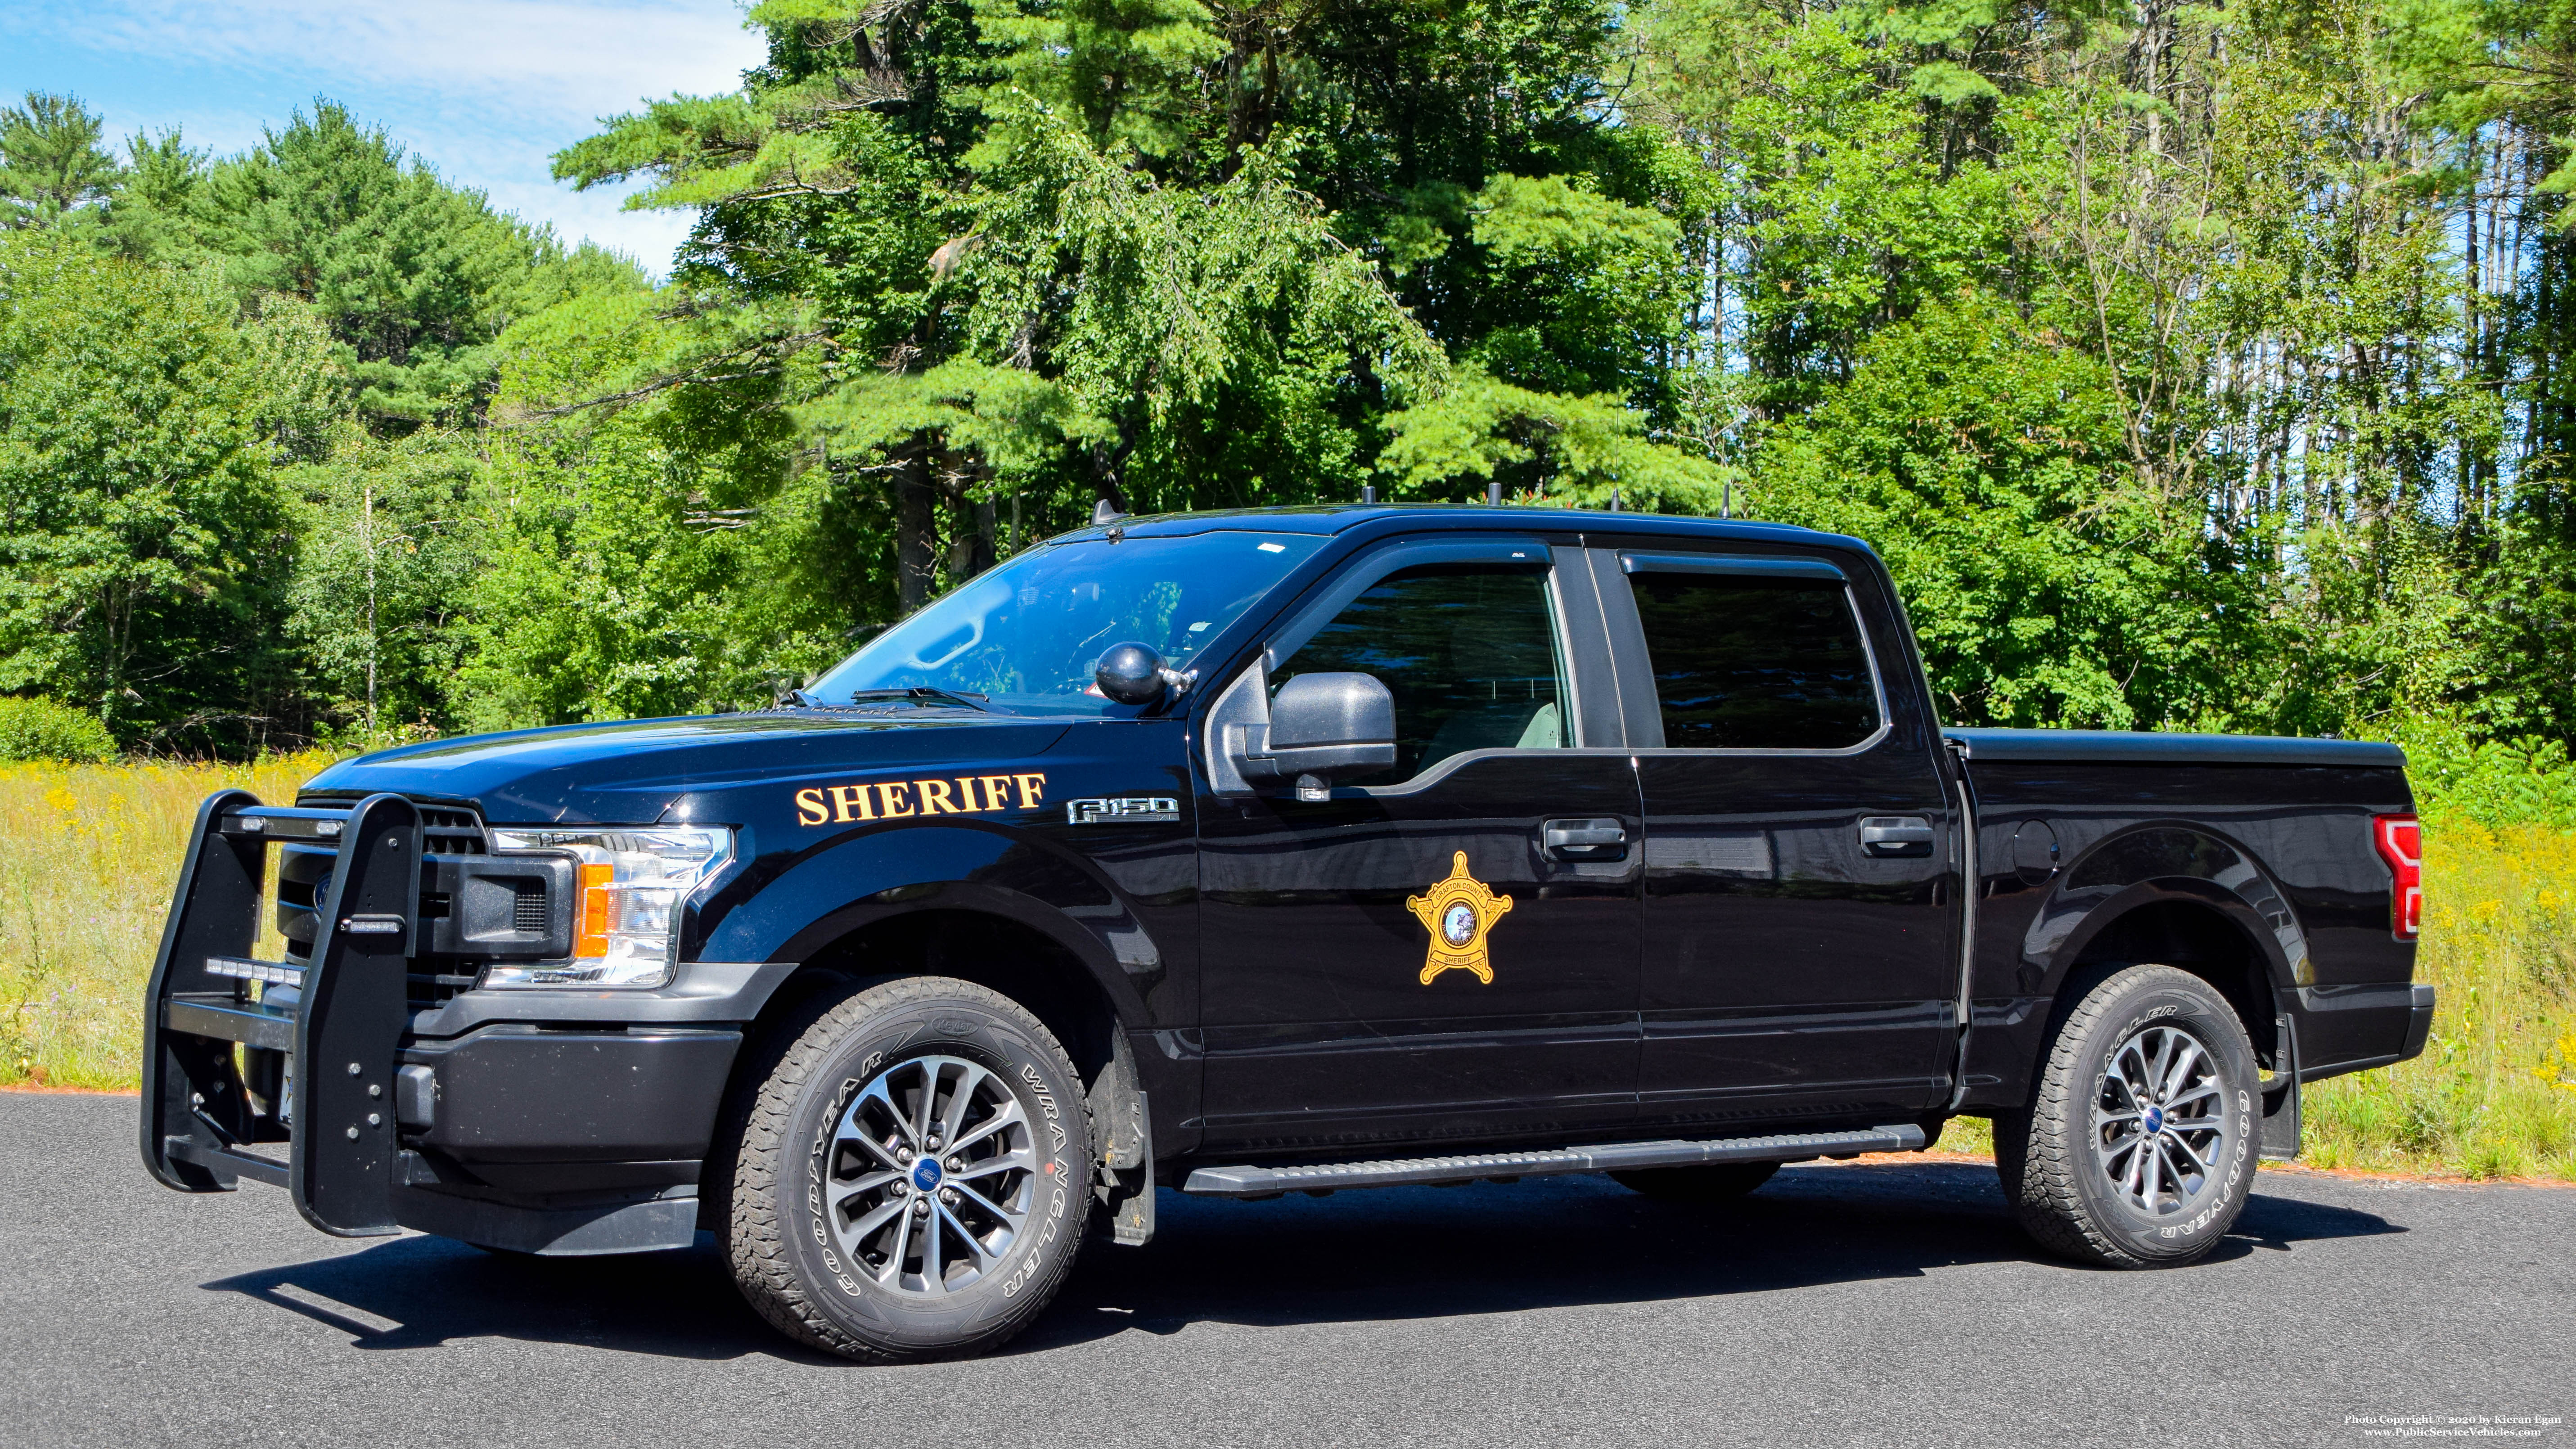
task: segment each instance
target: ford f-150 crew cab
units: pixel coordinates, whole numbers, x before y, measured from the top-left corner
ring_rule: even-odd
[[[1756,1189],[1782,1162],[1923,1148],[1955,1114],[1992,1117],[2007,1196],[2047,1249],[2123,1268],[2189,1263],[2230,1227],[2261,1156],[2295,1153],[2300,1084],[2418,1054],[2434,994],[2411,981],[2419,908],[2417,825],[2399,751],[2358,741],[1941,728],[1900,599],[1860,541],[1759,523],[1484,507],[1332,507],[1103,520],[1015,556],[896,625],[775,709],[551,728],[401,747],[331,766],[286,807],[227,790],[202,805],[150,986],[141,1149],[154,1178],[182,1192],[277,1184],[317,1228],[350,1236],[415,1229],[511,1252],[594,1254],[681,1247],[710,1231],[751,1303],[788,1334],[853,1358],[885,1360],[990,1348],[1041,1313],[1087,1236],[1144,1243],[1159,1188],[1226,1198],[1601,1171],[1642,1192],[1711,1202]],[[264,911],[286,944],[255,955]]]

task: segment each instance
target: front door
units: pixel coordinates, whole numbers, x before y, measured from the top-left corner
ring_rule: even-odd
[[[1470,547],[1447,543],[1443,562],[1407,564],[1401,547],[1359,560],[1340,580],[1338,609],[1272,643],[1267,689],[1304,672],[1369,672],[1388,686],[1397,705],[1398,764],[1311,804],[1285,794],[1201,802],[1206,1146],[1293,1150],[1425,1138],[1547,1138],[1634,1116],[1638,924],[1637,787],[1626,751],[1581,748],[1580,672],[1568,670],[1568,611],[1546,547],[1494,548],[1488,561],[1456,561]],[[1599,619],[1587,591],[1573,620]]]
[[[1713,1132],[1766,1119],[1907,1120],[1944,1101],[1955,1022],[1957,896],[1950,852],[1951,809],[1933,731],[1911,692],[1887,689],[1879,672],[1910,657],[1900,646],[1872,651],[1870,636],[1892,641],[1902,623],[1880,577],[1856,557],[1745,546],[1725,554],[1625,551],[1595,574],[1630,584],[1624,595],[1606,595],[1630,654],[1642,653],[1662,737],[1636,749],[1647,820],[1641,1112],[1646,1121]]]

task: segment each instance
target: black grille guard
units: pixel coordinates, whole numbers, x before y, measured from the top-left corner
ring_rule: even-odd
[[[407,963],[419,949],[420,809],[402,796],[377,793],[345,809],[268,807],[244,790],[211,795],[199,809],[148,988],[144,1025],[141,1152],[155,1180],[183,1192],[230,1191],[241,1177],[289,1188],[298,1211],[316,1227],[343,1237],[393,1234],[396,1142],[394,1082],[399,1044],[408,1023]],[[273,842],[321,843],[337,838],[338,852],[307,964],[252,960],[268,846]],[[293,1054],[287,1120],[255,1113],[237,1061],[236,1044]],[[300,999],[292,1009],[249,999],[253,981],[300,981]],[[252,1151],[255,1143],[286,1141],[286,1161]]]

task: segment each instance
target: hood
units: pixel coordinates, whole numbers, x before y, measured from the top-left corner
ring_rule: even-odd
[[[1044,753],[1071,727],[1065,719],[910,709],[882,714],[789,711],[577,725],[466,737],[377,752],[335,764],[306,784],[304,793],[354,797],[381,792],[475,804],[494,824],[575,823],[648,824],[661,821],[687,796],[886,766],[1023,759]]]

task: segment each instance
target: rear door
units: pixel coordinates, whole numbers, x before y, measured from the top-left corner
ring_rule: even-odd
[[[1273,637],[1262,659],[1225,687],[1273,691],[1300,672],[1359,671],[1379,677],[1395,698],[1400,755],[1395,768],[1310,803],[1285,793],[1201,801],[1205,1145],[1288,1149],[1411,1139],[1545,1137],[1634,1116],[1640,902],[1634,839],[1641,821],[1628,753],[1584,744],[1617,733],[1616,698],[1585,556],[1535,540],[1452,538],[1394,545],[1358,559]]]
[[[1646,819],[1640,1099],[1645,1120],[1695,1128],[1771,1118],[1912,1116],[1945,1100],[1957,961],[1948,786],[1920,692],[1886,679],[1888,664],[1909,665],[1911,650],[1872,644],[1901,637],[1902,617],[1880,574],[1857,556],[1749,542],[1692,552],[1664,544],[1592,554],[1627,691],[1653,708],[1629,713]]]

